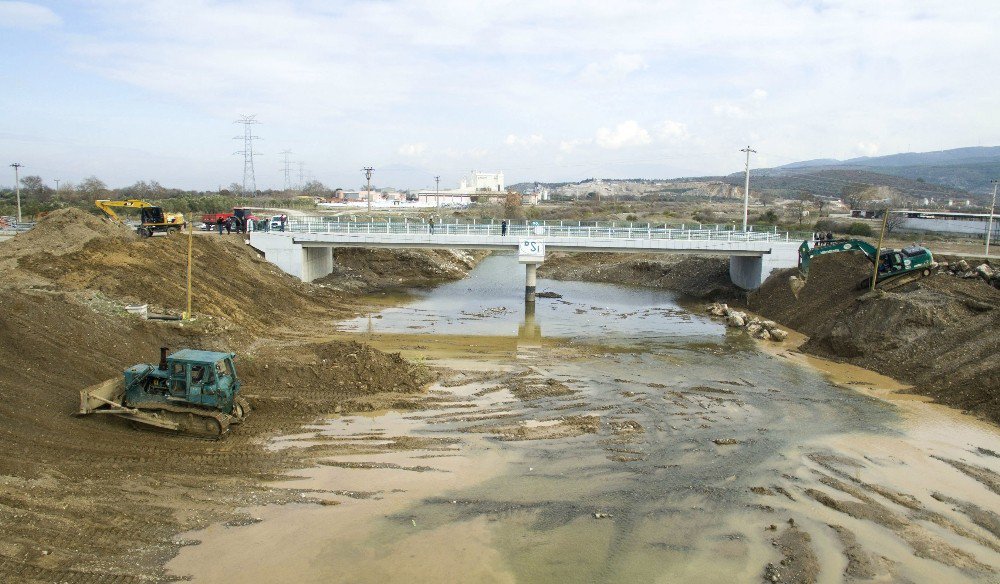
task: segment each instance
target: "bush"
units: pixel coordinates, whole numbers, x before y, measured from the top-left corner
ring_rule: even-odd
[[[630,221],[637,221],[638,219],[638,217],[634,214],[628,214],[625,218],[625,220]]]
[[[843,225],[839,224],[835,221],[830,219],[821,219],[815,223],[814,230],[818,232],[829,232],[838,231],[838,232],[843,230]]]
[[[858,222],[852,222],[848,227],[846,231],[847,235],[871,237],[873,235],[871,226],[866,223]]]

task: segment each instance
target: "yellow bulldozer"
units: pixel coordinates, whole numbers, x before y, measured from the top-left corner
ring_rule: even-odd
[[[186,222],[182,213],[164,213],[163,209],[148,202],[136,199],[126,200],[96,200],[95,205],[114,220],[124,224],[125,222],[115,211],[115,209],[137,209],[140,213],[140,223],[136,228],[136,232],[143,237],[149,237],[156,233],[170,233],[178,231],[186,226]]]

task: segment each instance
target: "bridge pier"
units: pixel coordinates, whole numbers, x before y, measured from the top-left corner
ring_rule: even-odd
[[[536,279],[538,263],[525,263],[526,272],[525,289],[525,302],[533,304],[536,299]]]

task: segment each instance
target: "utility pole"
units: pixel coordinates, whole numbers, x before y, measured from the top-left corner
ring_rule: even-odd
[[[743,231],[747,233],[748,225],[748,216],[749,194],[749,182],[750,178],[749,169],[749,159],[751,153],[756,153],[756,150],[754,150],[748,145],[745,149],[741,149],[741,151],[746,153],[745,185],[744,196],[743,225]]]
[[[56,187],[55,191],[57,197],[58,196],[59,190],[59,184],[61,181],[61,179],[54,179],[54,182],[56,183]]]
[[[244,156],[243,190],[245,195],[249,190],[252,197],[256,194],[256,187],[253,157],[256,155],[253,150],[253,140],[260,138],[252,134],[252,126],[261,123],[255,119],[257,115],[241,115],[239,120],[233,123],[244,125],[244,135],[232,138],[235,140],[243,140],[244,144],[243,150],[234,153]]]
[[[291,190],[291,180],[289,155],[292,153],[290,150],[285,150],[280,153],[284,156],[283,166],[284,180],[284,190],[287,191]]]
[[[371,212],[372,199],[371,186],[371,179],[372,173],[374,169],[371,167],[366,167],[363,169],[366,175],[367,185],[367,202],[368,212]]]
[[[992,232],[996,200],[997,195],[998,179],[992,179],[991,181],[993,185],[993,191],[990,214],[986,238],[985,254],[988,259]]]
[[[16,193],[17,213],[17,220],[20,225],[22,219],[20,198],[19,185],[19,168],[23,166],[22,164],[18,163],[13,163],[9,165],[14,168],[15,172],[15,189]]]
[[[440,207],[440,201],[439,188],[440,176],[435,176],[436,186],[436,205],[439,209]]]

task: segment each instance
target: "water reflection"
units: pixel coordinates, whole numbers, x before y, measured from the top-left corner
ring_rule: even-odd
[[[524,269],[513,256],[492,256],[483,261],[466,279],[443,285],[431,291],[417,292],[410,303],[381,311],[376,317],[363,317],[341,323],[340,327],[345,331],[387,334],[475,335],[512,338],[519,343],[540,343],[543,339],[587,343],[610,343],[618,345],[689,342],[721,343],[725,336],[725,326],[683,310],[672,293],[665,291],[624,287],[606,284],[538,279],[538,291],[557,291],[561,298],[540,298],[532,305],[524,302]]]

